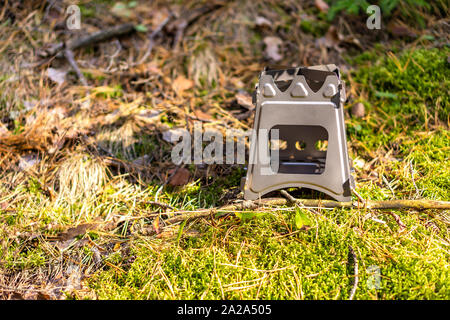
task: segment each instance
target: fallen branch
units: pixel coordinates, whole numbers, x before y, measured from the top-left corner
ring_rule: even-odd
[[[277,206],[288,205],[292,203],[300,204],[306,207],[338,208],[359,208],[358,202],[340,202],[332,200],[300,199],[293,199],[294,201],[282,198],[266,198],[254,201],[246,200],[232,204],[217,208],[218,211],[223,210],[242,210],[246,209],[251,210],[256,209],[262,206]],[[412,209],[416,210],[435,209],[450,209],[450,201],[422,200],[395,200],[377,201],[367,200],[364,207],[368,209]]]
[[[165,220],[163,222],[169,225],[177,223],[188,219],[193,220],[191,219],[204,218],[214,216],[215,209],[205,209],[194,212],[184,213]],[[222,216],[226,215],[227,214],[221,213],[217,215]],[[170,212],[166,213],[164,214],[170,214]]]
[[[287,199],[283,198],[266,198],[253,201],[247,200],[237,202],[217,208],[203,209],[192,211],[168,211],[163,214],[170,215],[176,215],[163,221],[166,225],[170,225],[187,220],[191,220],[201,218],[207,218],[222,217],[230,214],[236,211],[261,209],[266,206],[278,207],[285,205],[299,205],[308,208],[359,208],[359,202],[340,202],[332,200],[298,199],[294,198],[290,194],[283,190],[282,193]],[[400,200],[374,201],[366,200],[363,208],[370,209],[413,209],[417,210],[434,209],[450,209],[450,202],[446,201],[420,200]],[[395,219],[402,229],[404,225],[399,219]],[[150,204],[160,205],[162,208],[164,205],[151,202]],[[136,217],[137,220],[142,217]]]
[[[73,51],[82,47],[87,47],[109,39],[114,37],[121,36],[125,34],[129,33],[134,30],[134,25],[130,23],[126,23],[93,33],[83,37],[75,39],[70,42],[66,44],[63,42],[57,44],[51,48],[46,50],[47,56],[56,56],[62,58],[64,55],[63,51],[66,48]]]

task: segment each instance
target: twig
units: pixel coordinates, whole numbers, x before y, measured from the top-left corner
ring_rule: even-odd
[[[413,209],[417,210],[434,209],[450,209],[450,201],[421,200],[387,200],[385,201],[367,201],[367,208],[370,209]]]
[[[215,210],[216,209],[206,209],[195,212],[187,213],[188,214],[183,214],[164,220],[165,223],[171,225],[169,224],[173,224],[189,219],[193,219],[204,218],[214,216],[213,214]],[[170,214],[170,212],[166,212],[166,214]]]
[[[299,207],[301,207],[317,215],[322,215],[311,207],[307,207],[301,203],[296,200],[298,199],[295,198],[286,191],[285,190],[281,190],[280,193],[287,198],[290,202],[295,204]]]
[[[367,209],[413,209],[417,210],[434,209],[450,209],[450,201],[422,200],[396,200],[376,201],[366,200]],[[219,211],[222,210],[242,210],[246,209],[251,210],[256,209],[262,206],[281,206],[290,204],[289,200],[282,198],[265,198],[254,201],[246,200],[221,207],[216,209]],[[332,200],[300,199],[295,199],[295,203],[299,203],[307,207],[340,208],[358,208],[358,202],[340,202]]]
[[[67,47],[64,51],[64,55],[65,57],[76,73],[83,86],[88,86],[88,82],[79,68],[74,58],[74,55],[72,50],[68,48]]]
[[[363,198],[362,197],[355,189],[352,189],[352,193],[355,194],[359,201],[361,201],[365,207],[367,205],[367,201]]]
[[[399,226],[400,228],[400,232],[404,231],[407,228],[405,224],[403,223],[398,215],[392,212],[387,212],[387,214],[391,215]]]
[[[339,202],[331,200],[322,200],[296,199],[291,196],[294,201],[289,201],[283,198],[269,198],[259,199],[255,201],[247,200],[224,206],[215,208],[193,210],[171,211],[167,211],[163,214],[170,215],[177,215],[163,221],[167,225],[172,225],[188,219],[191,220],[201,218],[205,218],[224,217],[238,211],[261,209],[266,206],[273,206],[277,207],[292,204],[304,206],[308,211],[311,207],[318,208],[357,208],[357,203],[345,202]],[[450,209],[450,202],[442,201],[420,200],[392,200],[388,201],[368,201],[368,209],[413,209],[417,210],[432,209]],[[160,216],[159,212],[155,214],[126,218],[130,220]],[[168,205],[156,202],[149,202],[152,204],[164,206]],[[406,227],[401,221],[396,219],[401,228]]]
[[[153,201],[149,201],[151,202],[147,202],[148,204],[161,207],[167,209],[169,209],[173,210],[175,209],[171,206],[167,204],[159,202]]]
[[[350,292],[349,300],[353,300],[358,284],[359,280],[358,263],[356,255],[352,247],[349,244],[349,253],[353,261],[354,267],[353,265],[354,277],[353,284],[352,288]]]
[[[157,26],[155,30],[150,34],[149,39],[149,44],[147,48],[146,52],[142,58],[135,64],[137,65],[142,64],[145,60],[150,55],[154,45],[154,40],[157,35],[161,32],[165,25],[169,22],[172,17],[172,14],[169,14],[169,15],[161,24]]]
[[[78,49],[82,47],[87,47],[94,44],[107,40],[111,38],[123,35],[132,32],[134,29],[134,25],[130,23],[126,23],[93,33],[83,37],[74,40],[65,45],[63,42],[57,44],[50,49],[47,50],[47,53],[50,57],[55,55],[61,58],[64,54],[61,52],[66,48],[72,50]]]
[[[166,215],[177,214],[177,215],[163,221],[167,225],[172,225],[185,220],[189,220],[201,218],[223,217],[231,214],[236,211],[261,209],[266,206],[273,206],[277,207],[287,205],[297,205],[304,206],[307,210],[312,207],[319,208],[358,208],[358,203],[346,202],[341,202],[330,200],[300,199],[296,199],[286,192],[288,198],[293,198],[289,200],[282,198],[264,198],[253,201],[249,200],[238,202],[220,207],[205,209],[201,209],[189,211],[165,211]],[[418,200],[400,200],[378,201],[373,201],[367,200],[367,209],[413,209],[417,210],[434,209],[450,209],[450,202],[446,201]],[[157,215],[148,215],[146,216],[133,217],[130,219],[139,219]],[[401,228],[406,227],[399,219],[398,220],[394,217]],[[160,205],[164,207],[169,205],[154,202],[150,202],[150,204]]]
[[[281,190],[280,193],[284,196],[292,203],[296,203],[296,200],[298,199],[296,199],[286,191],[285,190]]]
[[[386,184],[390,190],[392,194],[393,197],[395,197],[395,195],[394,191],[391,186],[389,182],[385,177],[383,174],[381,175],[383,180]]]

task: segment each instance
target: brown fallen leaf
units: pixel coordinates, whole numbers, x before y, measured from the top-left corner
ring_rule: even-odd
[[[393,20],[388,24],[387,28],[390,33],[395,36],[400,37],[413,37],[413,38],[417,36],[417,33],[410,27],[403,23],[398,20]]]
[[[5,136],[9,135],[9,131],[6,126],[7,125],[4,125],[1,121],[0,123],[0,138],[1,136]]]
[[[172,169],[168,171],[169,176],[173,174],[174,172],[176,173],[170,178],[169,182],[169,185],[174,186],[180,186],[185,185],[188,183],[190,176],[190,171],[185,168],[179,168],[176,172],[174,171],[177,169]]]
[[[151,159],[149,155],[146,154],[146,155],[140,157],[133,161],[132,163],[137,166],[142,166],[149,165]]]
[[[192,88],[194,86],[194,82],[192,80],[188,79],[183,76],[179,76],[174,80],[172,85],[174,90],[178,95],[182,95],[184,91],[185,91]]]
[[[66,241],[71,240],[80,235],[86,233],[87,229],[91,229],[97,224],[93,223],[85,223],[79,225],[75,227],[70,228],[64,232],[60,233],[58,236],[58,240],[61,241]]]
[[[281,38],[269,36],[271,37],[265,37],[263,41],[266,46],[265,53],[266,57],[267,57],[275,61],[278,61],[282,59],[282,57],[279,53],[279,47],[282,43],[282,42]]]
[[[330,26],[326,34],[322,37],[316,40],[316,45],[323,45],[328,48],[333,48],[340,53],[344,50],[339,46],[343,43],[346,43],[354,45],[362,49],[360,41],[356,37],[352,35],[344,36],[339,32],[335,26]]]
[[[209,121],[213,120],[213,117],[210,115],[204,112],[199,109],[195,109],[194,112],[195,117],[200,120],[207,121]]]
[[[324,0],[315,0],[315,6],[322,12],[326,12],[324,13],[328,12],[329,6]]]
[[[25,300],[25,299],[21,293],[16,292],[12,292],[10,296],[9,297],[10,300]]]
[[[185,129],[181,128],[174,128],[162,132],[162,136],[163,140],[172,143],[177,143],[186,131]]]
[[[154,29],[161,25],[170,15],[170,13],[168,9],[166,8],[161,8],[152,12],[152,17],[151,22],[153,29]]]
[[[52,68],[51,67],[47,69],[47,77],[58,84],[59,85],[63,84],[65,80],[66,74],[67,76],[68,71],[64,69],[60,69]]]
[[[19,165],[19,169],[22,170],[27,170],[38,164],[39,164],[40,160],[37,154],[28,154],[21,157],[20,156]]]
[[[257,16],[255,20],[255,24],[260,27],[264,27],[265,26],[270,28],[271,26],[272,28],[272,22],[266,18],[261,16]]]
[[[332,26],[331,25],[327,32],[324,36],[316,40],[316,44],[321,45],[323,45],[328,48],[333,48],[337,50],[335,51],[342,52],[343,49],[339,47],[340,44],[343,39],[342,35],[338,33],[336,27]]]
[[[8,208],[9,204],[5,201],[1,202],[0,203],[0,210],[6,210]]]
[[[42,291],[39,291],[36,296],[36,300],[52,300],[51,296],[47,293]]]
[[[239,105],[249,110],[255,109],[254,108],[254,106],[252,102],[252,98],[248,93],[244,92],[242,93],[240,93],[236,94],[236,100]]]
[[[365,107],[363,103],[359,102],[352,106],[351,113],[354,117],[359,118],[363,118],[365,115]]]

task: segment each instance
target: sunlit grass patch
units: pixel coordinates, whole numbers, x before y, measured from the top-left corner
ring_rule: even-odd
[[[430,244],[428,237],[432,234],[425,227],[405,234],[398,233],[398,227],[389,215],[382,215],[377,218],[386,220],[385,225],[365,217],[365,212],[338,210],[310,216],[314,222],[309,230],[296,230],[293,220],[294,212],[281,210],[246,222],[233,218],[217,221],[214,226],[197,223],[185,226],[181,242],[176,242],[176,232],[171,238],[149,241],[144,238],[135,240],[132,245],[133,264],[123,272],[112,269],[93,278],[90,284],[102,298],[181,299],[347,299],[351,286],[352,272],[348,260],[349,244],[355,249],[359,262],[359,285],[356,297],[360,299],[437,298],[446,299],[448,282],[446,261],[448,256],[440,236],[432,236],[434,240]],[[370,275],[369,266],[377,266],[381,273],[379,289],[371,289],[366,285]],[[417,218],[413,215],[404,221],[408,226],[417,224]],[[410,287],[417,287],[414,293],[409,293]]]

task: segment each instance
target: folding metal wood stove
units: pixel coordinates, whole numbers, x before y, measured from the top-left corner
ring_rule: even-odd
[[[321,191],[339,201],[351,201],[351,189],[354,183],[351,173],[347,149],[343,109],[345,98],[345,89],[337,67],[333,64],[320,66],[291,68],[280,70],[265,69],[261,74],[254,96],[256,107],[254,126],[255,138],[251,140],[248,170],[244,186],[244,199],[254,200],[271,191],[291,187],[304,187]]]

